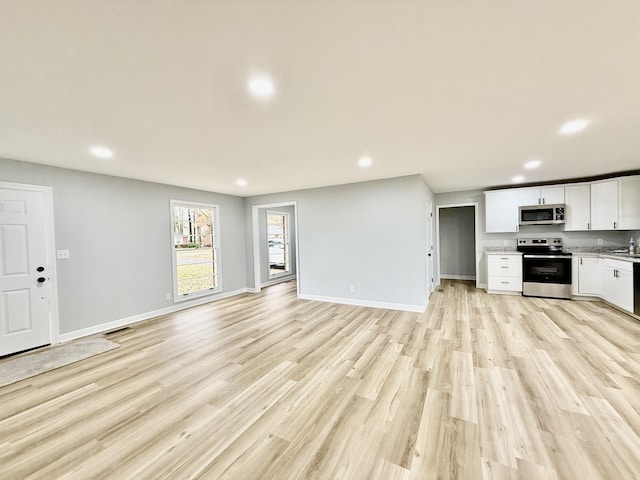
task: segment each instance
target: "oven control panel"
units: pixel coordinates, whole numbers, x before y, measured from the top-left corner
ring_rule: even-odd
[[[518,245],[525,246],[547,246],[562,247],[564,241],[560,238],[518,238]]]

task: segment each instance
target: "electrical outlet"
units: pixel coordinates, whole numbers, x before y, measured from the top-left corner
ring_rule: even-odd
[[[165,299],[169,301],[170,299],[171,301],[171,295],[170,293],[166,293],[165,295]]]
[[[57,250],[56,253],[56,258],[59,259],[69,259],[70,257],[70,251],[68,250]]]
[[[601,238],[597,239],[597,245],[602,245],[604,244],[603,239],[599,239]]]
[[[349,293],[355,293],[355,286],[351,285],[349,288]]]

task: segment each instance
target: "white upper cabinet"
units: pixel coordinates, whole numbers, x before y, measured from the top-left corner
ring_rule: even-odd
[[[551,186],[549,187],[543,187],[541,190],[541,197],[543,205],[556,204],[565,204],[565,186]]]
[[[566,207],[565,212],[566,223],[565,224],[565,231],[583,231],[591,229],[591,210],[590,197],[591,189],[589,184],[579,184],[577,185],[568,185],[564,187],[564,194]]]
[[[565,203],[565,187],[561,186],[551,186],[549,187],[538,187],[518,189],[518,202],[519,206],[544,205],[557,204],[561,204]]]
[[[517,190],[518,196],[518,205],[522,206],[541,205],[540,188],[523,188]]]
[[[591,230],[614,230],[620,228],[619,221],[619,179],[595,182],[591,184]]]
[[[511,232],[518,232],[518,194],[517,190],[497,190],[485,192],[485,209],[486,233]]]
[[[581,184],[572,184],[559,186],[529,187],[514,189],[497,190],[485,192],[486,208],[486,233],[509,232],[519,232],[519,206],[565,204],[565,231],[610,230],[640,230],[640,175],[635,175]]]
[[[623,177],[619,179],[620,197],[620,209],[619,216],[620,224],[619,228],[626,230],[635,230],[640,229],[640,175],[634,176]]]

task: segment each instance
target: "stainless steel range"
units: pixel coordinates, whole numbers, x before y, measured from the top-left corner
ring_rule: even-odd
[[[571,253],[563,251],[563,241],[559,238],[522,238],[518,240],[517,250],[523,253],[523,295],[528,296],[570,299],[572,288],[572,260]]]

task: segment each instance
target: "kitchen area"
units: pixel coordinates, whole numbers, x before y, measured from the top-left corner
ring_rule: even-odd
[[[511,294],[540,297],[580,300],[602,300],[622,311],[640,318],[640,251],[636,246],[640,232],[640,175],[619,175],[590,181],[529,187],[489,190],[484,192],[485,224],[483,235],[482,255],[486,264],[487,291],[491,294]]]

